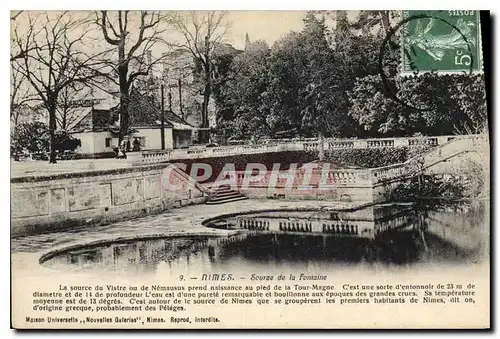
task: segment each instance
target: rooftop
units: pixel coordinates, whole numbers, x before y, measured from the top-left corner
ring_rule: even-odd
[[[156,106],[151,97],[141,94],[136,90],[132,90],[130,97],[129,112],[130,128],[156,128],[161,126],[161,110]],[[70,132],[94,132],[116,130],[119,126],[119,104],[109,109],[102,109],[94,107],[88,109],[88,113],[83,116],[75,125]],[[193,127],[181,117],[170,111],[164,111],[165,128],[178,129],[192,129]]]

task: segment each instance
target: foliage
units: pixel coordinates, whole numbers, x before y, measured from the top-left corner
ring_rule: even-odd
[[[69,134],[65,131],[57,131],[56,133],[55,144],[55,149],[60,152],[67,151],[65,150],[73,151],[77,148],[81,146],[81,140],[79,139],[74,138],[71,134]]]
[[[408,158],[409,150],[407,147],[400,147],[398,148],[348,149],[338,149],[325,151],[325,161],[336,164],[342,167],[352,167],[373,168],[391,165],[393,164],[405,162]]]
[[[292,34],[274,46],[272,51],[270,73],[271,84],[269,94],[271,112],[269,113],[277,122],[274,127],[297,128],[306,135],[313,135],[317,133],[334,135],[338,135],[343,121],[340,106],[342,102],[342,93],[339,87],[339,75],[335,56],[326,38],[327,29],[323,19],[319,20],[309,14],[304,20],[305,26],[302,32],[298,34]]]
[[[458,201],[467,197],[463,182],[460,178],[451,176],[449,177],[441,177],[434,175],[424,175],[420,178],[414,177],[410,180],[401,183],[387,194],[389,201],[402,202],[416,202],[419,209],[426,210],[439,210],[446,207],[452,206],[456,206]]]
[[[218,123],[225,128],[225,132],[237,139],[255,136],[279,137],[285,134],[311,136],[319,133],[341,137],[363,137],[435,135],[474,133],[484,131],[487,118],[484,76],[461,74],[445,76],[434,74],[427,74],[416,77],[402,77],[398,75],[399,59],[398,33],[387,45],[387,51],[380,50],[391,23],[396,19],[386,11],[361,11],[357,19],[349,18],[338,11],[334,12],[308,12],[304,20],[304,28],[298,32],[291,32],[279,39],[270,49],[263,43],[253,50],[249,49],[234,58],[227,76],[228,80],[221,86],[216,104],[220,114]],[[388,79],[386,84],[382,81],[379,57],[382,52],[384,59],[382,70]],[[335,28],[328,27],[324,18],[329,15],[336,21]]]
[[[11,154],[13,155],[25,152],[32,153],[41,153],[48,152],[50,148],[50,141],[49,128],[45,123],[39,122],[31,122],[29,123],[20,123],[13,131],[11,135]],[[66,150],[74,151],[77,147],[81,146],[81,141],[64,131],[57,131],[55,134],[55,138],[54,147],[55,151],[62,152]]]
[[[270,131],[266,118],[265,103],[266,91],[268,84],[267,72],[270,52],[266,43],[258,41],[251,44],[248,49],[236,56],[233,60],[226,82],[220,85],[216,102],[219,108],[219,122],[230,122],[224,124],[227,133],[239,139],[251,135],[268,135]]]
[[[49,130],[47,125],[41,122],[35,122],[31,123],[19,123],[11,134],[11,154],[15,154],[23,152],[36,153],[41,152],[45,152],[49,150]]]
[[[483,76],[455,75],[441,76],[429,73],[418,77],[399,79],[398,84],[390,89],[399,98],[400,102],[391,97],[381,81],[380,76],[374,75],[358,79],[349,95],[351,106],[351,115],[370,136],[394,136],[411,135],[418,132],[429,135],[448,135],[475,128],[474,134],[480,132],[482,125],[486,120],[486,101]]]
[[[324,19],[318,19],[313,15],[309,15],[304,19],[305,27],[301,32],[292,32],[277,41],[270,50],[264,42],[255,42],[241,54],[234,58],[229,79],[221,89],[220,100],[217,101],[218,108],[224,112],[219,119],[236,138],[249,138],[253,136],[278,136],[284,132],[289,131],[305,136],[315,135],[319,133],[326,135],[339,135],[352,134],[347,126],[352,120],[347,113],[348,98],[342,88],[346,78],[342,76],[340,69],[344,66],[340,58],[336,59],[335,52],[331,47],[328,40],[329,35]]]

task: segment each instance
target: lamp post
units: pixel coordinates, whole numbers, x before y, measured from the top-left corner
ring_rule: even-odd
[[[165,122],[164,115],[164,85],[162,82],[161,87],[161,121],[160,119],[161,125],[161,150],[165,150],[165,132],[164,127]]]

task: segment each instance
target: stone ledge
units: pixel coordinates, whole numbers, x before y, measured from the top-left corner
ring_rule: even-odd
[[[16,183],[31,182],[35,182],[55,180],[88,177],[108,175],[129,173],[132,172],[146,171],[160,169],[167,167],[170,163],[160,163],[158,164],[146,164],[142,166],[136,166],[128,168],[122,168],[102,170],[95,170],[76,172],[64,173],[50,174],[46,174],[38,176],[26,176],[14,177],[10,179],[11,184]]]
[[[71,250],[75,250],[87,247],[94,247],[106,244],[113,244],[125,242],[146,240],[150,240],[170,238],[180,238],[196,236],[216,238],[241,233],[241,231],[228,230],[228,231],[211,229],[211,231],[203,231],[191,230],[187,232],[171,232],[124,236],[118,236],[101,239],[85,242],[62,246],[51,250],[41,255],[39,259],[39,264],[43,264],[45,261],[49,260],[58,255]]]

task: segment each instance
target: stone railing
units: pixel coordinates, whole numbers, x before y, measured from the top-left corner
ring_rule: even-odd
[[[378,148],[407,147],[414,147],[426,145],[433,146],[438,146],[443,145],[454,139],[477,139],[478,135],[454,135],[450,136],[441,136],[419,137],[382,138],[360,139],[339,139],[325,138],[325,150],[340,149],[355,149]],[[317,151],[319,147],[319,140],[310,140],[302,141],[304,151]]]
[[[403,178],[407,173],[407,163],[400,163],[398,164],[394,164],[392,165],[369,169],[372,185],[382,182],[386,180],[391,180],[399,178]]]
[[[240,187],[244,185],[251,187],[255,187],[268,186],[271,182],[275,183],[277,187],[284,187],[288,185],[293,186],[305,186],[309,185],[313,187],[318,187],[322,185],[326,187],[331,185],[340,186],[357,186],[370,187],[372,183],[369,169],[326,169],[323,171],[320,167],[309,171],[305,171],[300,169],[294,170],[283,170],[274,173],[267,171],[263,177],[253,172],[247,171],[235,171],[236,184]],[[230,179],[231,173],[228,177]]]
[[[259,143],[266,144],[273,144],[294,143],[314,142],[318,140],[317,138],[316,138],[283,138],[279,139],[263,139],[259,140]],[[228,142],[228,144],[233,145],[247,145],[252,141],[248,140],[233,140]]]
[[[151,151],[147,152],[136,152],[128,153],[127,155],[127,159],[131,159],[132,161],[136,161],[141,162],[146,164],[150,163],[163,162],[169,161],[171,156],[172,151],[160,151],[156,152],[154,151]]]
[[[278,172],[268,171],[264,174],[248,171],[237,171],[233,173],[229,173],[224,182],[216,183],[214,181],[213,185],[218,186],[222,184],[231,184],[233,188],[250,197],[259,198],[268,198],[279,197],[297,199],[327,199],[351,201],[371,201],[372,197],[372,185],[370,173],[367,169],[323,169],[319,168],[306,170],[302,169],[282,170]]]
[[[473,151],[488,152],[489,146],[487,142],[486,136],[480,135],[474,135],[467,138],[458,138],[450,140],[451,142],[441,145],[429,151],[424,155],[420,156],[423,158],[424,162],[423,166],[426,167],[432,166],[434,164],[455,156],[461,153]],[[409,160],[408,162],[412,161],[419,157],[419,156]],[[485,151],[484,147],[488,147]]]
[[[244,171],[236,172],[237,186],[247,193],[260,189],[265,190],[272,186],[278,190],[286,189],[300,191],[300,187],[309,186],[315,191],[323,190],[331,193],[339,189],[345,193],[353,196],[359,193],[360,188],[369,196],[370,189],[396,181],[403,180],[409,176],[416,157],[405,162],[376,168],[362,169],[327,169],[315,168],[306,170],[305,168],[293,171],[285,170],[279,172],[276,179],[270,180],[273,174],[269,172],[263,177],[256,181],[256,174]],[[435,163],[462,153],[477,149],[487,144],[484,137],[478,136],[468,136],[447,139],[436,137],[419,139],[418,144],[439,146],[427,151],[417,157],[422,159],[422,170]],[[394,147],[396,140],[379,140],[378,143],[366,143],[370,147]],[[407,139],[407,142],[417,146],[417,139]],[[310,192],[302,194],[310,195]]]
[[[406,162],[382,167],[369,169],[372,182],[374,185],[385,180],[395,180],[410,175],[411,168],[414,168],[413,164],[418,161],[423,170],[450,158],[466,152],[475,151],[479,150],[483,147],[488,147],[487,137],[482,135],[469,135],[467,136],[445,137],[433,137],[421,140],[419,144],[433,145],[438,146],[429,150],[424,153],[407,160]],[[409,139],[410,145],[414,146],[418,144],[415,139]]]
[[[257,145],[252,145],[248,144],[242,145],[211,147],[202,147],[161,151],[154,151],[132,152],[127,154],[127,159],[132,163],[136,165],[177,160],[232,156],[248,154],[257,154],[292,151],[299,151],[314,152],[319,149],[319,141],[312,139],[267,139],[263,144]],[[329,138],[325,139],[325,150],[342,149],[392,148],[395,147],[415,147],[425,145],[436,146],[440,146],[445,144],[452,140],[465,140],[465,142],[478,142],[479,135],[456,135],[454,136],[420,137],[390,138],[354,139],[333,139]]]
[[[246,145],[197,148],[177,149],[161,151],[153,151],[133,152],[127,153],[127,160],[134,165],[138,165],[159,162],[166,162],[175,160],[196,159],[217,157],[234,156],[248,154],[257,154],[281,152],[292,151],[301,151],[304,149],[302,144],[292,143],[293,144],[265,145]]]

